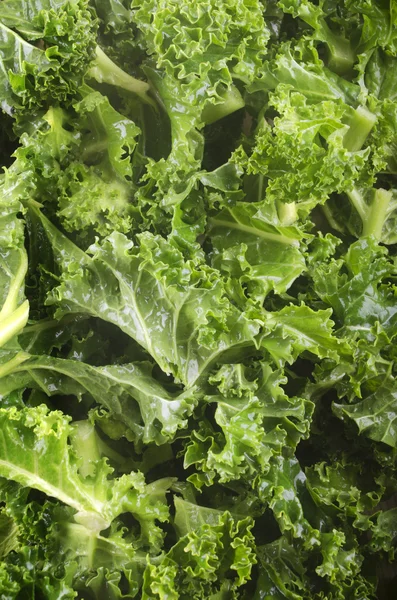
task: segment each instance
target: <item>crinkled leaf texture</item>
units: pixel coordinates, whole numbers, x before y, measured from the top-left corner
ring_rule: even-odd
[[[239,589],[248,581],[253,566],[256,562],[254,547],[254,539],[251,531],[253,523],[249,517],[240,520],[227,512],[211,516],[204,512],[202,523],[189,519],[187,523],[187,531],[158,564],[149,565],[145,572],[142,598],[168,598],[194,597],[201,598],[218,597],[223,598],[225,594],[231,593],[238,597]],[[183,503],[176,502],[176,518],[180,521],[180,513],[184,510]]]
[[[192,476],[191,480],[199,487],[205,482],[209,484],[216,474],[222,482],[231,481],[244,475],[253,481],[258,474],[269,470],[272,457],[281,454],[284,447],[295,448],[300,440],[307,436],[313,407],[311,403],[299,398],[289,398],[284,394],[281,385],[287,383],[279,371],[273,371],[268,364],[264,363],[247,376],[243,365],[233,365],[222,367],[218,373],[212,377],[211,382],[217,386],[219,393],[206,397],[206,402],[216,407],[214,417],[216,428],[211,426],[210,420],[201,422],[199,430],[193,432],[186,449],[184,460],[186,468],[195,463],[205,473],[200,477]]]
[[[171,373],[179,380],[188,385],[193,385],[213,361],[222,359],[223,353],[255,345],[255,337],[259,331],[260,321],[251,318],[233,306],[226,296],[222,283],[216,276],[216,272],[204,266],[198,268],[186,261],[177,249],[161,238],[148,234],[139,236],[140,244],[138,248],[122,234],[114,233],[101,244],[94,245],[90,250],[92,256],[79,250],[48,221],[41,217],[61,273],[61,282],[49,299],[49,303],[59,305],[57,316],[70,312],[89,314],[113,323],[143,346],[166,373]]]
[[[63,101],[75,94],[83,79],[84,75],[93,56],[96,43],[96,22],[85,0],[73,0],[69,2],[59,2],[48,0],[39,3],[5,0],[2,6],[0,28],[0,55],[1,73],[0,77],[1,109],[11,115],[16,110],[26,110],[54,101]],[[36,40],[42,39],[42,44],[37,45]]]

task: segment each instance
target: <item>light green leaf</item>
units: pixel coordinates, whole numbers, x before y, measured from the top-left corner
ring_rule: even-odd
[[[84,477],[79,473],[80,462],[68,440],[72,430],[69,423],[70,419],[57,411],[49,412],[45,405],[37,408],[15,409],[0,409],[0,419],[2,434],[0,442],[0,476],[13,480],[24,486],[32,487],[68,505],[76,510],[75,519],[89,529],[96,532],[106,529],[118,514],[130,511],[142,524],[143,536],[148,535],[158,542],[159,533],[155,524],[156,519],[166,520],[168,512],[164,504],[165,498],[164,494],[170,482],[165,479],[162,494],[151,498],[151,490],[156,484],[146,486],[143,476],[137,472],[114,479],[110,479],[112,470],[103,459],[96,462],[95,473],[91,476]]]

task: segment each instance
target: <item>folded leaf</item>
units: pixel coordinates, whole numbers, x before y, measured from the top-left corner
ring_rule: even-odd
[[[41,215],[42,223],[52,245],[55,257],[62,274],[60,286],[56,289],[49,300],[51,304],[61,304],[56,316],[71,312],[96,316],[113,323],[133,338],[146,349],[166,373],[171,373],[184,384],[193,385],[212,363],[221,360],[226,351],[254,345],[259,323],[238,310],[227,299],[221,281],[215,277],[215,272],[204,266],[199,269],[184,261],[182,255],[173,247],[161,238],[147,234],[140,236],[140,246],[136,247],[122,234],[113,234],[101,244],[91,247],[92,257],[78,249]]]
[[[383,375],[369,382],[370,388],[369,394],[361,401],[350,405],[345,405],[334,402],[333,410],[336,415],[343,420],[353,420],[357,425],[360,433],[363,433],[371,439],[380,442],[382,442],[394,448],[397,446],[397,424],[395,424],[397,417],[397,384],[394,377]]]
[[[22,387],[32,387],[43,391],[49,395],[74,395],[81,399],[82,394],[88,394],[99,404],[109,410],[112,418],[124,424],[124,434],[136,443],[151,443],[162,444],[173,438],[179,428],[185,427],[188,419],[199,399],[200,391],[193,388],[180,393],[170,393],[152,377],[153,366],[149,363],[140,363],[94,367],[79,361],[53,358],[46,356],[29,358],[27,354],[24,363],[16,368],[12,373],[10,368],[7,377],[0,378],[0,395],[4,397],[13,390]]]

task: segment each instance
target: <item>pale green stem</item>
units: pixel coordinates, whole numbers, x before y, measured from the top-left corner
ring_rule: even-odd
[[[375,192],[375,196],[370,208],[369,209],[366,217],[363,221],[363,228],[362,235],[366,236],[373,235],[378,241],[381,239],[383,226],[385,221],[388,208],[393,192],[382,189],[377,189]]]
[[[23,248],[20,252],[20,256],[21,258],[19,267],[13,278],[8,291],[7,297],[2,308],[0,312],[0,322],[8,316],[13,313],[17,306],[18,296],[21,288],[24,282],[25,276],[27,271],[28,265],[27,254]]]
[[[9,315],[4,319],[0,321],[0,347],[4,346],[11,338],[22,330],[26,324],[28,319],[29,313],[29,303],[26,299],[13,313]]]
[[[347,192],[347,194],[350,200],[360,217],[363,222],[365,221],[367,217],[368,207],[359,191],[355,187],[353,189]]]
[[[366,108],[360,105],[354,112],[354,114],[350,121],[348,130],[344,137],[343,143],[345,148],[351,152],[357,152],[362,148],[366,140],[377,120],[377,117]]]
[[[88,73],[91,77],[95,79],[100,83],[105,83],[120,87],[137,95],[146,103],[156,107],[155,102],[147,95],[150,88],[148,83],[137,79],[134,77],[128,74],[119,67],[107,56],[98,45],[96,48],[96,58],[91,67]]]
[[[323,28],[326,27],[328,35],[328,64],[329,68],[340,75],[342,75],[349,71],[353,66],[356,59],[351,47],[350,42],[344,38],[334,35],[329,28],[324,25]]]
[[[21,364],[30,358],[29,354],[21,351],[16,354],[12,359],[0,366],[0,378],[1,378],[11,373]]]
[[[331,210],[330,210],[328,205],[324,204],[321,208],[325,216],[329,223],[332,228],[338,231],[343,232],[343,229],[337,221],[335,220]]]

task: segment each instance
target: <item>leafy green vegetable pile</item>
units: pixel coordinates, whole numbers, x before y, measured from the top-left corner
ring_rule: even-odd
[[[0,185],[0,599],[4,600],[130,599],[177,600],[362,600],[380,597],[378,577],[388,559],[394,560],[397,540],[397,401],[396,362],[397,312],[397,0],[1,0],[0,11],[1,180]]]

